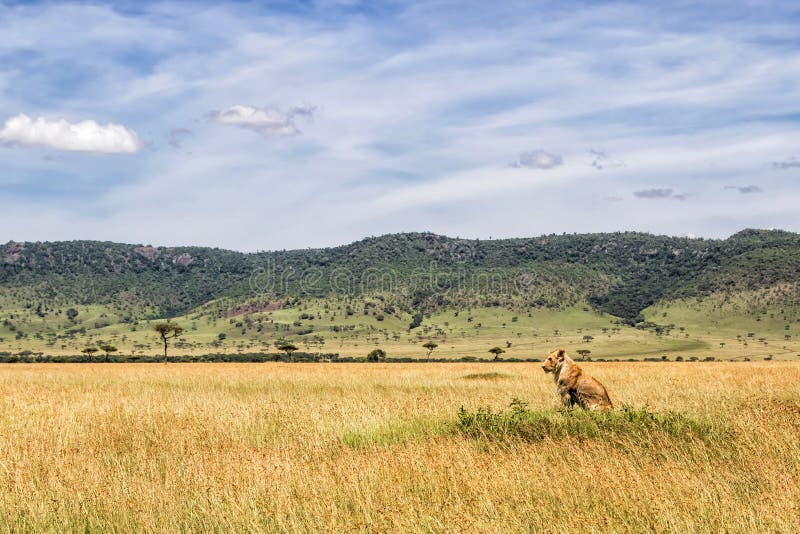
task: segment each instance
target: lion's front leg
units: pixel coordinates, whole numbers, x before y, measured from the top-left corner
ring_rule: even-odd
[[[573,406],[574,400],[568,388],[564,387],[558,387],[558,393],[564,406],[570,408]]]

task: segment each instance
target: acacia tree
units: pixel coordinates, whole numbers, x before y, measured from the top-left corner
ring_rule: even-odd
[[[87,355],[91,361],[91,359],[93,354],[99,351],[98,350],[98,349],[94,347],[87,347],[83,349],[82,348],[81,352]]]
[[[100,345],[100,349],[104,351],[106,354],[106,361],[108,361],[108,359],[111,353],[116,352],[119,350],[113,345],[108,344]]]
[[[285,352],[289,358],[290,359],[291,359],[292,353],[298,350],[298,347],[291,343],[283,343],[276,347],[276,348],[281,351]]]
[[[369,353],[367,357],[367,361],[376,362],[382,360],[386,358],[386,352],[382,349],[378,348],[373,350]]]
[[[432,353],[438,346],[438,344],[432,341],[429,341],[422,345],[423,347],[424,348],[428,350],[427,357],[429,359]]]
[[[501,354],[505,353],[505,350],[498,346],[492,348],[487,352],[494,354],[494,360],[499,360]]]
[[[164,363],[167,363],[168,340],[178,336],[184,332],[184,328],[171,323],[167,322],[165,323],[157,323],[153,326],[153,330],[159,334],[164,344]]]

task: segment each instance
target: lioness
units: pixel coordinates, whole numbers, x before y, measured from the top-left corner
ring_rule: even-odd
[[[554,373],[554,380],[557,386],[557,391],[564,405],[570,407],[577,403],[582,409],[597,410],[614,408],[606,389],[600,382],[583,371],[566,353],[565,349],[557,349],[549,354],[542,367],[545,373]]]

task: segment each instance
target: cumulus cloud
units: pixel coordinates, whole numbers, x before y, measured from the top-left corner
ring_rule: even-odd
[[[168,144],[174,148],[178,149],[182,147],[182,142],[188,137],[192,136],[194,134],[191,130],[184,128],[178,128],[170,131],[168,138]]]
[[[736,186],[728,185],[723,189],[730,190],[735,190],[743,194],[760,193],[764,191],[758,186],[754,185],[740,186]]]
[[[211,117],[215,122],[225,125],[230,125],[252,130],[267,136],[289,136],[301,133],[295,122],[295,117],[311,118],[317,108],[310,106],[293,107],[287,112],[283,112],[277,109],[268,107],[260,108],[243,105],[234,105],[224,110],[211,112]]]
[[[789,159],[791,160],[783,161],[773,162],[773,167],[783,170],[792,168],[796,168],[800,167],[800,160],[795,158]]]
[[[640,190],[633,193],[634,197],[645,199],[668,199],[670,198],[682,201],[687,199],[688,195],[684,193],[674,193],[672,188],[652,188],[650,189]]]
[[[516,168],[550,169],[562,165],[563,161],[561,156],[553,154],[543,150],[538,149],[531,151],[522,153],[517,160],[511,163],[509,167]]]
[[[23,113],[6,120],[4,126],[0,132],[0,142],[12,145],[41,146],[58,150],[103,153],[135,153],[143,146],[136,133],[123,125],[110,123],[104,126],[91,119],[72,124],[63,119],[51,120],[40,117],[34,120]]]

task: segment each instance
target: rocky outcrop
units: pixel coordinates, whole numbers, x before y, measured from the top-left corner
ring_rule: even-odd
[[[158,257],[160,253],[158,249],[154,247],[147,245],[149,246],[143,246],[134,248],[134,252],[144,257],[150,261],[154,261]]]
[[[19,264],[21,262],[25,248],[25,242],[16,242],[10,241],[6,246],[6,253],[3,259],[4,264],[15,265]]]

